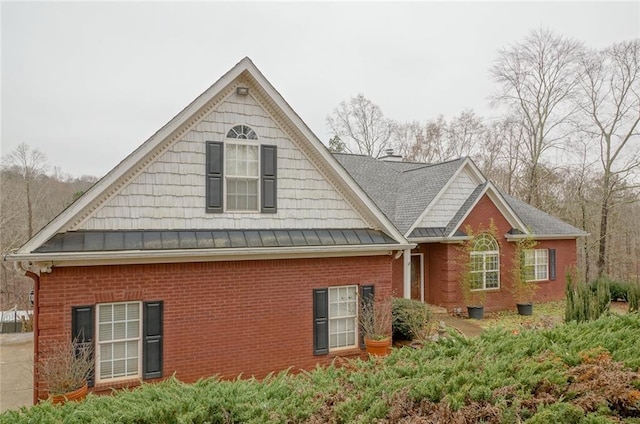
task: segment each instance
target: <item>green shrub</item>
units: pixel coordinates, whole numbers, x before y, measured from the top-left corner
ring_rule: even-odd
[[[629,283],[628,288],[628,308],[629,312],[639,312],[640,294],[640,281],[635,281],[637,282]]]
[[[616,281],[609,281],[609,285],[611,298],[612,301],[617,301],[619,300],[624,301],[628,301],[628,296],[629,284],[624,282]]]
[[[581,283],[574,284],[572,276],[567,274],[566,299],[565,322],[575,321],[580,322],[595,320],[609,310],[611,298],[609,282],[604,279],[598,280],[591,284]]]
[[[469,339],[453,334],[422,349],[396,349],[386,358],[371,361],[353,360],[294,374],[283,372],[261,380],[253,379],[222,381],[214,378],[204,379],[194,384],[185,384],[174,378],[155,384],[144,384],[137,389],[118,391],[112,396],[88,396],[86,401],[55,406],[48,402],[0,414],[0,424],[65,423],[137,423],[283,423],[326,422],[343,423],[412,422],[422,419],[429,422],[510,422],[600,424],[611,418],[637,419],[636,405],[628,405],[624,411],[617,410],[615,404],[621,396],[634,396],[640,383],[633,371],[640,367],[636,336],[640,330],[640,314],[628,314],[617,316],[612,314],[591,322],[560,325],[550,330],[523,331],[516,335],[500,329],[487,330],[480,337]],[[615,367],[608,369],[625,378],[601,378],[600,373],[585,372],[603,364],[593,360],[608,355],[628,369]],[[594,395],[609,397],[599,407],[588,409],[588,416],[579,406]],[[576,374],[571,370],[584,365],[593,367]],[[590,377],[586,380],[575,380],[577,375]],[[630,377],[634,379],[630,384],[620,385]]]
[[[545,424],[552,423],[575,424],[580,423],[584,415],[584,411],[580,407],[565,403],[554,403],[540,408],[532,418],[526,421],[527,424]]]
[[[425,337],[425,333],[431,318],[431,313],[427,305],[417,300],[402,298],[394,298],[392,306],[392,318],[393,336],[394,340],[412,340]]]

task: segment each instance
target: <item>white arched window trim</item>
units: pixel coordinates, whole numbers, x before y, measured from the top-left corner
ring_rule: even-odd
[[[487,290],[500,288],[500,262],[499,245],[494,237],[488,234],[481,234],[475,238],[473,249],[471,253],[471,271],[472,281],[471,279],[472,290]]]

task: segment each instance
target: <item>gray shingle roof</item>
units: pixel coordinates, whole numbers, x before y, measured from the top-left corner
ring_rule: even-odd
[[[384,162],[365,155],[335,154],[336,158],[346,170],[392,222],[400,232],[405,233],[431,202],[462,164],[466,158],[457,159],[452,161],[435,164],[397,162]]]
[[[288,230],[170,230],[156,231],[152,230],[142,231],[76,231],[57,234],[34,251],[40,253],[142,250],[199,249],[310,246],[368,245],[381,244],[397,244],[397,242],[381,231],[366,229],[292,229]]]
[[[501,193],[504,199],[521,220],[533,234],[540,235],[570,235],[574,236],[581,235],[587,235],[587,233],[528,204],[507,194]]]
[[[380,161],[369,156],[348,154],[333,154],[346,170],[400,231],[404,233],[411,227],[463,163],[466,158],[435,164]],[[528,229],[537,235],[586,235],[586,233],[559,219],[552,216],[513,197],[500,193],[510,207]],[[486,181],[475,189],[445,227],[416,228],[408,237],[441,237],[451,232],[474,204],[487,183]]]

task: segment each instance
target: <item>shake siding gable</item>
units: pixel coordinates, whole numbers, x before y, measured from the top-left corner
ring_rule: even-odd
[[[324,177],[251,95],[243,96],[232,94],[140,174],[88,218],[73,229],[93,230],[130,229],[192,229],[196,228],[219,229],[301,228],[355,228],[370,227],[342,196]],[[275,146],[277,154],[277,211],[272,208],[265,212],[206,213],[206,141],[227,142],[225,136],[229,129],[238,124],[249,125],[257,134],[259,144]]]
[[[458,175],[447,189],[431,208],[427,214],[416,227],[446,227],[452,218],[475,189],[477,185],[472,180],[465,170]]]

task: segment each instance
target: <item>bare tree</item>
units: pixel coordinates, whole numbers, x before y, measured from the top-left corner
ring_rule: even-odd
[[[444,160],[468,156],[476,156],[487,129],[484,125],[482,118],[475,114],[474,110],[468,109],[461,112],[459,115],[452,119],[447,128],[447,137],[446,150]]]
[[[28,238],[32,237],[34,233],[33,226],[33,206],[41,194],[43,187],[35,191],[35,181],[47,170],[46,155],[37,149],[31,149],[26,143],[21,143],[13,151],[3,158],[2,164],[18,174],[22,181],[24,204],[26,209],[27,225],[27,234]]]
[[[602,168],[598,259],[597,263],[598,275],[605,273],[607,262],[611,211],[625,196],[618,195],[640,187],[640,100],[640,40],[622,42],[600,51],[585,52],[581,59],[582,73],[579,84],[580,96],[577,103],[588,126],[584,129],[598,147],[600,164]],[[638,200],[638,196],[633,196],[634,201]]]
[[[478,162],[483,173],[509,195],[518,195],[522,184],[522,148],[525,138],[525,130],[518,117],[508,115],[489,125],[485,135],[485,142],[482,150],[478,155]]]
[[[565,135],[561,128],[574,113],[575,108],[570,101],[575,92],[578,76],[578,57],[583,44],[547,30],[542,29],[531,32],[523,41],[499,51],[490,73],[499,85],[499,91],[494,97],[494,103],[509,107],[520,116],[526,132],[524,147],[526,158],[528,189],[524,200],[536,206],[540,205],[541,163],[544,154],[559,143]]]
[[[327,124],[332,132],[342,140],[348,152],[364,154],[377,158],[388,148],[394,125],[393,121],[385,117],[379,106],[368,99],[361,93],[347,101],[341,102],[327,118]]]

